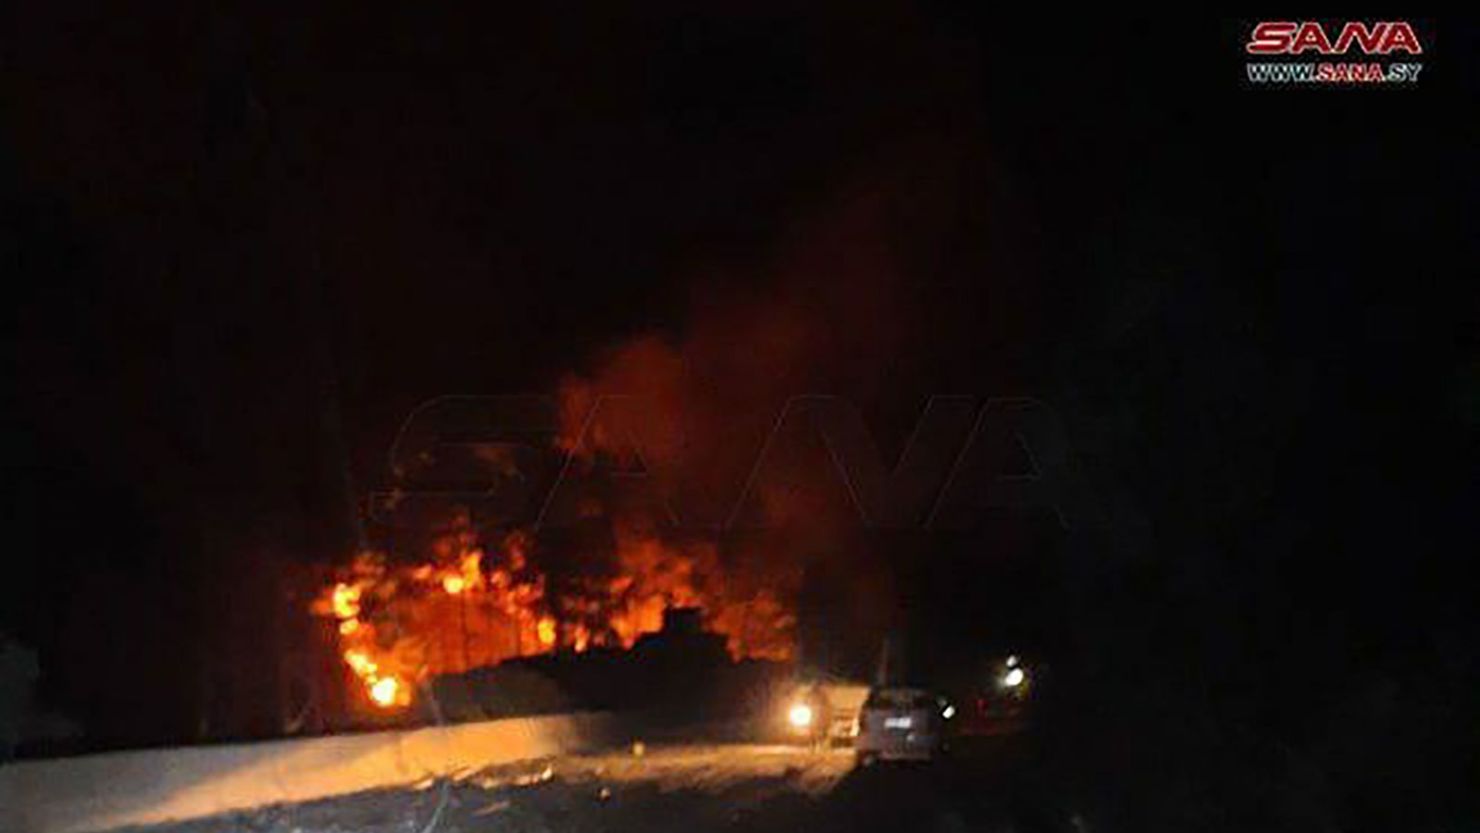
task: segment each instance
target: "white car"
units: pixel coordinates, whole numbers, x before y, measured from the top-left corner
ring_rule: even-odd
[[[858,732],[855,742],[855,754],[860,765],[867,765],[877,760],[928,760],[937,756],[942,749],[944,737],[945,705],[935,696],[924,689],[896,687],[878,687],[871,691],[860,712]]]

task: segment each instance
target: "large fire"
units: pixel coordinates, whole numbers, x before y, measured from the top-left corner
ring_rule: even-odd
[[[382,553],[364,552],[317,596],[313,613],[334,622],[341,658],[362,685],[367,702],[385,710],[409,706],[416,689],[432,676],[492,665],[507,659],[566,650],[581,652],[594,648],[631,648],[643,634],[659,631],[666,607],[700,607],[708,627],[725,636],[732,658],[786,659],[792,654],[794,615],[772,587],[741,589],[724,570],[712,545],[676,546],[622,527],[616,530],[616,576],[584,579],[559,596],[548,592],[546,576],[534,565],[532,537],[520,531],[507,535],[493,547],[485,546],[465,522],[435,542],[424,559],[408,564],[395,564]]]

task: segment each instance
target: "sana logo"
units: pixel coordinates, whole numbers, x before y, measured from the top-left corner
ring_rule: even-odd
[[[1345,22],[1338,28],[1329,30],[1318,21],[1263,21],[1254,26],[1245,48],[1248,54],[1269,55],[1283,54],[1299,55],[1309,51],[1324,55],[1343,55],[1356,48],[1369,55],[1388,55],[1398,51],[1417,56],[1423,53],[1423,48],[1413,26],[1405,21],[1377,22],[1370,24],[1359,22]],[[1330,37],[1330,31],[1335,31],[1335,38]]]

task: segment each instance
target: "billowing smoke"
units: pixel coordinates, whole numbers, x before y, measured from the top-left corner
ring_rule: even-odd
[[[883,197],[859,196],[799,234],[755,275],[713,278],[698,285],[685,325],[677,332],[641,332],[601,354],[587,372],[569,375],[560,385],[561,444],[583,475],[605,470],[627,485],[608,498],[591,497],[582,512],[611,528],[617,574],[634,576],[682,573],[709,591],[690,600],[705,608],[707,623],[748,654],[789,656],[797,601],[805,575],[852,546],[848,532],[858,526],[858,514],[821,442],[803,419],[783,419],[789,404],[809,395],[842,395],[864,402],[888,383],[905,320],[890,251]]]
[[[821,438],[804,419],[785,418],[789,402],[821,393],[863,403],[890,384],[906,315],[897,294],[883,198],[867,192],[799,231],[764,263],[698,282],[682,327],[636,333],[593,358],[589,368],[559,380],[556,446],[565,465],[551,501],[533,522],[482,527],[461,510],[408,559],[366,552],[322,590],[314,611],[335,623],[345,664],[365,685],[364,703],[389,709],[405,705],[412,689],[435,674],[461,671],[513,657],[561,650],[624,649],[661,628],[665,609],[699,607],[705,626],[724,637],[732,658],[786,660],[798,657],[799,606],[821,570],[837,595],[871,610],[880,606],[856,592],[866,571],[858,553],[858,513]],[[524,476],[513,457],[492,457],[501,477]]]

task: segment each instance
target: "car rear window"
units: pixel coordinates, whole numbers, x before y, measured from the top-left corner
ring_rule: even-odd
[[[920,692],[892,690],[875,690],[870,693],[863,707],[867,708],[926,709],[932,707],[934,703],[932,696]]]

